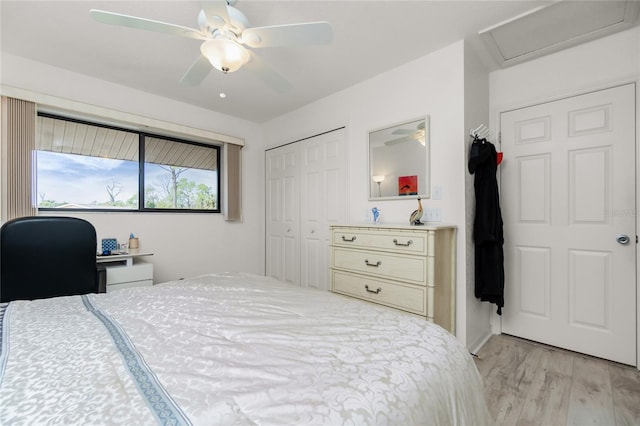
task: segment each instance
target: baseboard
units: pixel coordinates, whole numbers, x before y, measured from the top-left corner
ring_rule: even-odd
[[[481,336],[472,343],[468,345],[468,350],[473,354],[477,354],[480,350],[486,343],[491,337],[494,334],[490,333]]]

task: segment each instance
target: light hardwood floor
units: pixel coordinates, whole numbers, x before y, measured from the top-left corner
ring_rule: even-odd
[[[476,364],[484,381],[486,399],[495,425],[604,425],[609,426],[640,425],[640,372],[635,368],[544,345],[507,335],[493,335],[477,354]]]

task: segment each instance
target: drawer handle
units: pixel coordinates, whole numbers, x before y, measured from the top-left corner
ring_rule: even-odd
[[[407,243],[399,243],[396,238],[395,240],[394,238],[393,243],[397,246],[402,246],[407,247],[411,245],[413,243],[412,240],[408,240]]]
[[[375,267],[379,267],[381,265],[381,261],[377,261],[375,264],[368,261],[368,259],[365,259],[365,264],[368,266]]]
[[[356,240],[356,236],[352,236],[351,239],[347,239],[343,234],[342,236],[342,240],[345,242],[352,242]]]
[[[368,285],[365,285],[365,290],[368,292],[376,294],[380,293],[382,290],[379,286],[375,291],[370,289]]]

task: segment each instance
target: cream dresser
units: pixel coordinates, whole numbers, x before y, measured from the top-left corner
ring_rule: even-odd
[[[330,265],[331,291],[410,312],[422,316],[455,334],[455,238],[456,228],[452,226],[397,226],[381,224],[383,225],[331,225]]]

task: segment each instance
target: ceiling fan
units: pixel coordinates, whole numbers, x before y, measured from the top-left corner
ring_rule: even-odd
[[[245,15],[233,6],[237,0],[204,0],[198,18],[199,29],[143,18],[94,9],[89,10],[93,20],[103,23],[157,32],[205,41],[200,46],[201,54],[180,80],[181,84],[194,86],[200,84],[208,74],[212,66],[225,74],[236,71],[242,67],[256,76],[278,93],[284,93],[292,88],[291,84],[253,51],[246,47],[253,48],[318,44],[328,44],[332,41],[333,33],[330,24],[325,21],[249,28],[249,23]]]
[[[426,138],[425,123],[426,122],[422,121],[416,126],[416,130],[410,129],[399,129],[395,130],[390,134],[397,135],[405,135],[405,136],[395,139],[387,141],[384,144],[388,146],[397,144],[409,141],[419,141],[424,147],[426,143]]]

